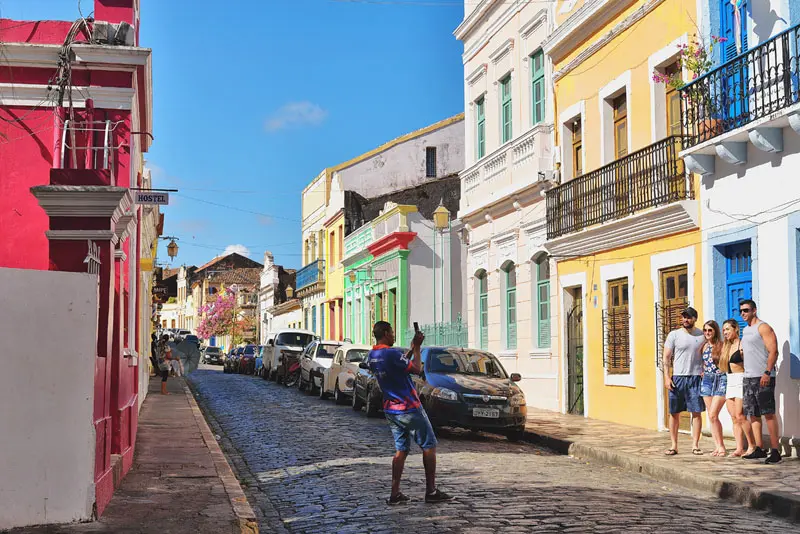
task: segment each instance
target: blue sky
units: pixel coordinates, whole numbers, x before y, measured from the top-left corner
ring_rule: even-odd
[[[431,0],[417,4],[414,0],[236,0],[224,3],[201,0],[142,0],[141,45],[153,49],[155,142],[147,156],[159,186],[181,189],[166,210],[165,234],[179,236],[180,253],[174,264],[200,264],[225,250],[228,245],[246,245],[251,258],[261,262],[264,250],[271,250],[279,263],[291,268],[300,268],[300,192],[324,167],[343,162],[398,136],[463,111],[462,45],[451,34],[463,17],[463,4],[452,0]],[[79,0],[0,0],[0,17],[19,19],[75,19]],[[81,0],[84,15],[93,10],[93,0]],[[163,242],[159,261],[169,261]],[[233,207],[215,206],[202,201]]]

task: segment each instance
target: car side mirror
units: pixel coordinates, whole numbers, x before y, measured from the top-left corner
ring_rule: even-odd
[[[512,373],[510,377],[511,381],[514,382],[520,382],[522,378],[520,374],[518,373]]]
[[[369,368],[367,362],[360,362],[359,364],[359,368],[361,369],[368,370]]]

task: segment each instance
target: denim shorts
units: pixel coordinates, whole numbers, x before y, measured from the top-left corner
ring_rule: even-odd
[[[727,387],[727,375],[720,373],[706,373],[703,377],[701,388],[701,396],[706,397],[720,396],[725,398]]]
[[[672,379],[674,385],[673,389],[669,392],[669,413],[676,414],[686,411],[696,413],[705,411],[705,405],[701,393],[702,376],[697,375],[690,376],[673,376]]]
[[[415,442],[424,450],[432,449],[438,444],[432,426],[424,409],[420,407],[419,409],[409,412],[397,414],[385,413],[386,419],[392,432],[395,443],[396,450],[402,452],[410,452],[410,438],[413,436]]]

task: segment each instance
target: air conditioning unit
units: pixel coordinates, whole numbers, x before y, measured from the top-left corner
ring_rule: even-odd
[[[549,182],[557,184],[560,184],[561,180],[560,171],[558,170],[547,170],[543,171],[539,171],[538,178],[540,182]]]

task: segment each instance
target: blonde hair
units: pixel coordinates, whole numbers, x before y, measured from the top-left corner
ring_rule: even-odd
[[[733,342],[725,338],[718,367],[721,371],[726,373],[730,373],[730,350],[733,346]],[[723,327],[728,324],[735,331],[735,338],[738,342],[739,336],[739,325],[737,321],[733,319],[724,320]]]

